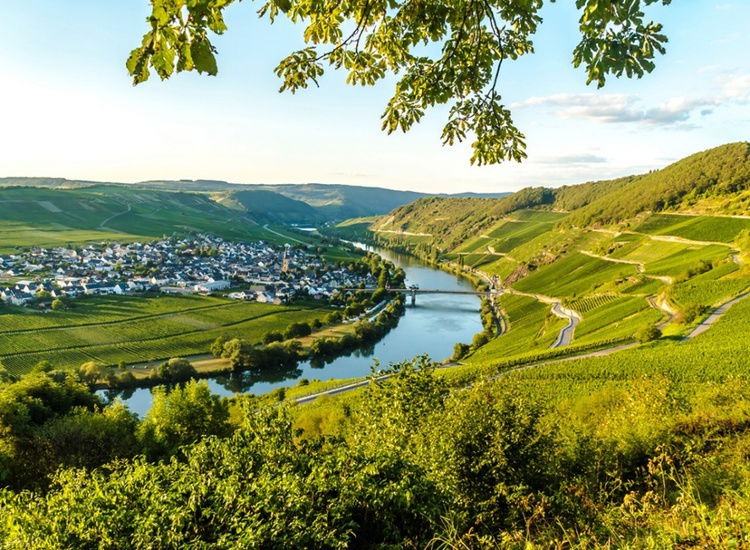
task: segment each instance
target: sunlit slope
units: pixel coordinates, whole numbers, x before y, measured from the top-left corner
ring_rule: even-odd
[[[250,239],[272,239],[273,235],[266,232],[245,215],[217,204],[207,196],[195,194],[148,191],[105,186],[95,186],[82,189],[57,189],[14,187],[0,189],[0,251],[17,247],[40,246],[53,246],[107,239],[123,241],[161,236],[166,234],[205,231],[229,238]]]
[[[750,285],[750,268],[743,267],[749,256],[750,212],[743,207],[749,171],[748,144],[739,142],[697,154],[651,174],[553,189],[529,188],[499,200],[429,198],[397,209],[373,223],[369,229],[374,239],[411,250],[418,255],[473,274],[488,282],[493,278],[507,294],[499,300],[513,336],[500,336],[472,354],[472,362],[543,350],[551,344],[544,336],[559,318],[552,316],[549,303],[558,301],[579,314],[573,344],[582,345],[628,340],[643,326],[657,323],[670,335],[684,334],[714,307],[745,291]],[[540,301],[535,307],[517,307],[518,296]]]

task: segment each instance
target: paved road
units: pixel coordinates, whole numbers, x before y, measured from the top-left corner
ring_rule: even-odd
[[[693,338],[705,332],[727,312],[733,305],[750,295],[750,293],[745,293],[733,299],[714,310],[706,319],[692,330],[682,341],[685,341]]]
[[[562,307],[561,303],[557,302],[553,304],[551,311],[553,314],[561,318],[567,319],[568,323],[560,332],[557,339],[549,348],[556,348],[570,345],[572,341],[575,329],[580,320],[580,315],[576,312],[570,309]]]

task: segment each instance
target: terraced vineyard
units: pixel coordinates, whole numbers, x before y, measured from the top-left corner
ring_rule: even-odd
[[[571,308],[580,313],[584,313],[603,306],[617,300],[619,298],[615,295],[609,294],[601,294],[597,295],[594,295],[572,301],[569,305]]]

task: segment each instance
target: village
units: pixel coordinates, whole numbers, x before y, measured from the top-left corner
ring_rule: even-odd
[[[277,304],[286,303],[294,297],[309,296],[318,299],[331,299],[340,287],[370,286],[376,282],[372,275],[355,273],[343,266],[329,263],[307,249],[287,245],[280,247],[263,242],[232,242],[207,233],[183,238],[165,238],[152,242],[92,244],[81,248],[34,248],[14,254],[0,254],[0,280],[16,281],[0,289],[0,301],[13,306],[35,305],[45,309],[82,296],[119,295],[149,293],[180,294],[209,294],[224,292],[228,298]]]

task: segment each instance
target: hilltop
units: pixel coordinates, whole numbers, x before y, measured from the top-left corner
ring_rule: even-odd
[[[433,196],[426,193],[388,189],[379,187],[311,183],[303,184],[280,184],[276,185],[231,183],[218,180],[152,180],[129,184],[113,182],[99,182],[47,177],[0,177],[0,189],[12,187],[28,187],[67,190],[76,190],[92,188],[117,191],[138,189],[144,191],[177,192],[205,195],[236,210],[244,210],[263,221],[274,223],[312,224],[327,221],[384,214],[399,206],[410,203],[422,197]],[[450,196],[465,196],[499,198],[511,193],[464,193]]]
[[[445,249],[453,248],[470,236],[489,228],[499,220],[515,211],[528,208],[566,214],[564,225],[579,227],[616,225],[631,222],[650,213],[668,212],[698,215],[750,215],[750,142],[740,142],[725,145],[689,156],[666,167],[646,174],[555,188],[531,187],[500,199],[469,199],[449,197],[422,198],[411,204],[397,208],[374,223],[371,228],[376,231],[409,234],[434,235],[433,244]]]

